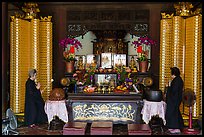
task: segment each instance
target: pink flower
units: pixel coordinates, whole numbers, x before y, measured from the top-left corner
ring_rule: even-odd
[[[75,74],[74,72],[73,77],[77,77],[78,76],[76,72]]]
[[[137,51],[137,53],[142,53],[140,55],[142,56],[138,57],[139,62],[140,61],[144,61],[147,60],[148,54],[148,50],[146,50],[144,51],[145,48],[143,47],[146,45],[150,46],[155,45],[156,45],[156,41],[153,40],[146,36],[147,37],[139,37],[137,41],[133,41],[132,43],[134,46],[134,47]]]
[[[137,48],[136,47],[144,44],[147,45],[156,45],[156,41],[153,40],[146,36],[147,37],[142,37],[138,38],[138,40],[137,41],[133,41],[132,44],[136,45],[133,47]]]

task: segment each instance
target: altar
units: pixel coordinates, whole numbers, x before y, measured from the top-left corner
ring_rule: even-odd
[[[117,123],[127,124],[128,123],[141,123],[141,110],[143,105],[142,96],[141,94],[133,94],[129,93],[125,94],[121,93],[105,93],[107,94],[93,93],[90,94],[86,93],[68,93],[68,100],[67,98],[66,103],[68,110],[68,115],[69,121],[85,121],[90,123],[94,121],[111,121],[116,124]]]
[[[141,117],[141,113],[145,88],[149,88],[153,84],[151,71],[149,71],[150,67],[149,61],[151,58],[151,48],[152,40],[145,36],[143,37],[134,38],[131,44],[134,45],[136,54],[128,54],[128,43],[130,42],[125,40],[126,32],[114,31],[93,31],[97,38],[93,41],[93,53],[84,55],[74,55],[75,63],[72,67],[72,71],[67,71],[64,78],[61,79],[61,83],[64,87],[66,98],[66,103],[68,111],[68,117],[70,122],[83,121],[92,123],[94,121],[110,121],[114,123],[142,123]],[[65,52],[72,53],[73,44],[69,43],[65,47]],[[145,63],[144,71],[140,66],[140,61]],[[78,44],[77,48],[81,46],[77,39],[74,39]],[[137,45],[136,42],[140,42],[141,45]],[[69,40],[71,38],[65,38]],[[68,55],[63,57],[69,57]]]

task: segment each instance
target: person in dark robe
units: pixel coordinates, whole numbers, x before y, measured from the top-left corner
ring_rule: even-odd
[[[47,115],[44,110],[44,107],[45,103],[41,95],[43,91],[41,90],[40,89],[40,83],[37,83],[36,85],[35,81],[37,73],[38,72],[34,69],[31,69],[29,72],[29,77],[26,82],[25,86],[26,86],[25,100],[25,104],[24,119],[25,125],[29,126],[30,127],[36,127],[36,124],[40,124],[45,123],[48,121]]]
[[[182,128],[183,130],[184,124],[183,120],[179,107],[182,101],[183,83],[183,81],[181,77],[180,76],[180,70],[176,67],[172,67],[171,70],[171,76],[173,80],[171,81],[170,85],[167,89],[166,98],[166,104],[167,104],[165,117],[166,121],[166,126],[170,132],[171,133],[181,133]]]

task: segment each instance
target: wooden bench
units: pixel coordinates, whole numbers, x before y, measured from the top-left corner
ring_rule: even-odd
[[[112,135],[113,125],[113,123],[111,122],[92,122],[90,130],[90,135]]]
[[[86,130],[87,126],[87,123],[85,122],[67,122],[63,127],[63,135],[85,135]]]
[[[152,132],[151,129],[148,124],[128,124],[128,135],[151,135]]]

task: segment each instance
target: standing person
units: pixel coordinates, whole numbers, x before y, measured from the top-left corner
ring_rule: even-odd
[[[170,86],[171,87],[168,87],[166,95],[166,103],[167,105],[165,119],[166,117],[166,125],[170,133],[180,133],[182,128],[184,127],[183,119],[180,111],[179,108],[180,105],[182,100],[183,85],[183,81],[181,77],[180,76],[180,70],[176,67],[172,67],[171,70],[171,74],[172,80]]]
[[[26,85],[25,102],[25,125],[26,125],[32,128],[37,126],[35,125],[37,124],[44,123],[48,121],[47,116],[44,110],[44,105],[45,103],[41,95],[43,91],[41,90],[40,89],[40,83],[36,83],[38,84],[36,85],[35,81],[37,73],[36,69],[31,69],[29,72],[29,77],[26,82],[25,87]]]

